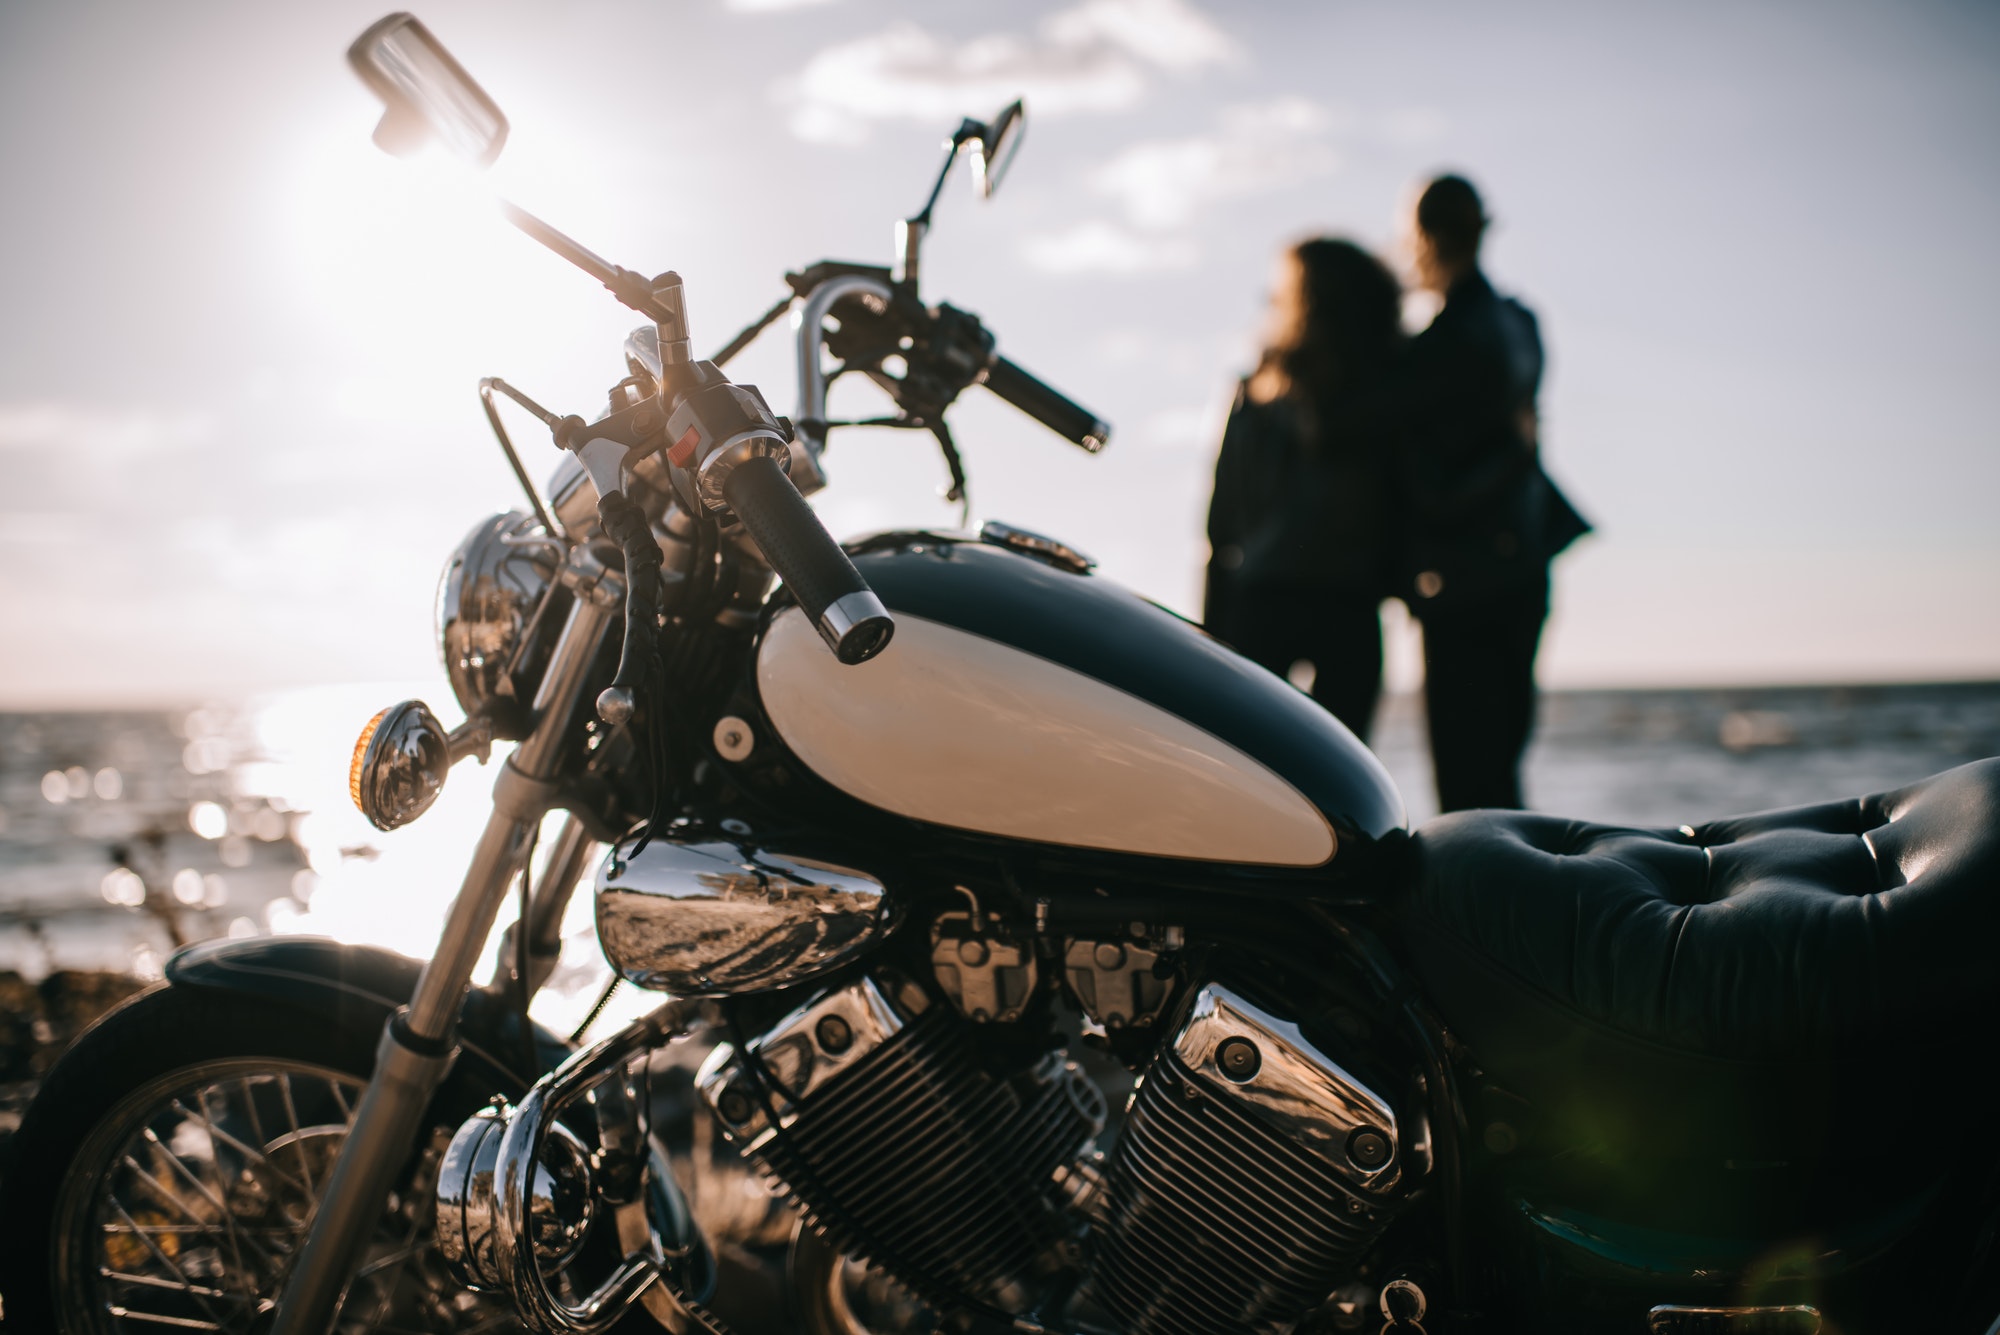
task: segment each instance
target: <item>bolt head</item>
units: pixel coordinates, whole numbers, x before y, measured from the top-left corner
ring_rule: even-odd
[[[1363,1127],[1350,1134],[1347,1145],[1347,1152],[1350,1160],[1360,1167],[1370,1169],[1379,1167],[1389,1159],[1390,1145],[1386,1136],[1376,1128]]]
[[[979,967],[986,962],[990,954],[988,947],[983,941],[976,939],[967,939],[960,942],[957,953],[961,962],[972,967]]]
[[[718,755],[726,761],[740,762],[749,758],[755,748],[755,734],[747,721],[734,715],[727,715],[717,721],[712,733],[712,741]]]
[[[1261,1067],[1261,1054],[1252,1040],[1239,1036],[1226,1039],[1218,1048],[1216,1054],[1217,1063],[1223,1074],[1231,1080],[1241,1083],[1249,1080],[1255,1076]]]
[[[733,1124],[741,1124],[748,1121],[754,1112],[754,1102],[746,1091],[733,1085],[724,1089],[717,1100],[717,1107],[723,1118]]]
[[[1093,957],[1098,968],[1108,971],[1119,969],[1125,963],[1126,953],[1123,946],[1114,942],[1105,942],[1096,946]]]
[[[815,1036],[821,1049],[832,1055],[838,1055],[848,1050],[853,1044],[853,1032],[848,1022],[842,1016],[830,1014],[821,1018],[815,1027]]]
[[[624,687],[608,687],[600,693],[596,703],[598,715],[604,722],[614,727],[622,725],[631,719],[636,710],[636,702],[633,692]]]

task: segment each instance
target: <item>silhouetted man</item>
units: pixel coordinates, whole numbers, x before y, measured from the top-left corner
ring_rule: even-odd
[[[1538,460],[1536,399],[1544,363],[1536,319],[1521,303],[1496,293],[1479,268],[1479,248],[1488,221],[1477,191],[1460,176],[1433,179],[1417,200],[1414,229],[1419,282],[1445,299],[1432,325],[1411,341],[1407,364],[1408,419],[1402,467],[1407,519],[1405,599],[1423,627],[1428,725],[1440,807],[1447,811],[1478,807],[1514,808],[1522,805],[1519,771],[1535,713],[1534,663],[1548,607],[1548,562],[1589,527],[1544,474]]]

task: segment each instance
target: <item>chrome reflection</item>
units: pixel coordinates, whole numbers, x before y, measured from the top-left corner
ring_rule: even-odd
[[[526,710],[549,647],[544,643],[521,653],[535,615],[564,558],[562,545],[543,531],[533,516],[511,511],[481,520],[463,539],[445,567],[438,590],[436,616],[441,657],[454,694],[468,717],[491,712],[499,700]],[[550,639],[560,621],[551,620]]]
[[[730,842],[653,842],[634,858],[615,848],[600,868],[596,883],[596,921],[603,952],[614,967],[631,983],[684,996],[722,995],[777,989],[812,979],[852,959],[887,932],[892,917],[882,882],[864,872]]]
[[[494,1175],[509,1123],[509,1109],[490,1107],[480,1110],[455,1132],[443,1160],[437,1183],[437,1235],[440,1253],[466,1284],[484,1290],[504,1290],[507,1275],[496,1251],[499,1207]],[[552,1125],[536,1159],[529,1189],[528,1219],[531,1244],[539,1269],[550,1275],[566,1266],[578,1255],[595,1218],[597,1198],[591,1178],[588,1148],[564,1126]]]
[[[1278,1131],[1314,1153],[1354,1181],[1377,1189],[1391,1186],[1399,1177],[1397,1122],[1387,1103],[1308,1041],[1296,1025],[1261,1010],[1220,985],[1210,984],[1199,991],[1175,1044],[1175,1053],[1188,1069],[1234,1099],[1251,1106]]]
[[[667,1330],[714,1329],[694,1324],[699,1305],[713,1294],[715,1274],[712,1257],[675,1184],[661,1147],[644,1133],[629,1098],[627,1083],[634,1060],[687,1033],[695,1007],[676,999],[571,1058],[537,1082],[513,1108],[500,1102],[478,1112],[457,1130],[441,1164],[435,1199],[439,1249],[460,1281],[510,1297],[527,1329],[568,1335],[605,1335],[637,1301]],[[604,1210],[609,1208],[623,1258],[587,1292],[590,1277],[568,1271]],[[590,1098],[600,1129],[595,1154],[558,1119],[585,1098]]]
[[[385,709],[369,722],[357,742],[349,774],[350,797],[375,828],[387,831],[406,825],[427,811],[441,791],[453,760],[449,735],[435,716],[422,701],[408,700]]]

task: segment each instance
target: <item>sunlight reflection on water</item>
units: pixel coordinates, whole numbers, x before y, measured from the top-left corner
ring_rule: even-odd
[[[239,767],[239,780],[247,790],[276,795],[307,814],[294,827],[315,882],[306,904],[277,906],[269,925],[274,933],[313,935],[375,945],[420,959],[433,953],[447,909],[458,891],[469,856],[491,811],[491,786],[512,746],[496,746],[489,763],[461,762],[431,809],[410,825],[391,832],[377,831],[354,806],[346,784],[355,739],[364,723],[385,704],[410,697],[430,699],[449,727],[458,720],[438,682],[316,687],[272,694],[252,702],[247,711],[258,758]],[[565,913],[562,963],[534,1002],[533,1015],[552,1028],[566,1033],[583,1018],[611,975],[596,946],[587,874]],[[623,988],[595,1026],[597,1032],[657,1005],[659,997]],[[486,945],[476,979],[491,977],[501,933],[516,915],[511,898]],[[544,823],[539,852],[547,852],[562,816],[554,812]]]
[[[119,969],[153,977],[170,949],[169,920],[188,938],[307,933],[427,958],[487,816],[502,746],[486,767],[463,761],[425,816],[399,831],[377,832],[352,805],[346,783],[356,734],[377,710],[402,698],[427,698],[447,725],[456,720],[448,688],[438,679],[294,689],[179,713],[0,714],[0,966],[35,978],[56,968]],[[1528,767],[1529,796],[1539,808],[1599,822],[1663,825],[1879,791],[2000,750],[2000,684],[1567,692],[1548,695]],[[565,916],[562,963],[533,1006],[536,1017],[560,1032],[574,1028],[610,978],[596,943],[588,887],[580,887]],[[1375,745],[1419,822],[1433,812],[1418,703],[1404,696],[1387,701]],[[595,1032],[649,1009],[659,998],[623,988]],[[116,867],[111,850],[142,845],[149,829],[161,835],[156,855],[133,871]],[[516,914],[510,895],[475,980],[490,978],[499,934]],[[549,848],[559,815],[549,817],[541,847]]]

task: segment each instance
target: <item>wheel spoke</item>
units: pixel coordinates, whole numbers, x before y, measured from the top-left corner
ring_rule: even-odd
[[[307,1193],[312,1200],[317,1201],[317,1191],[314,1185],[294,1101],[290,1073],[280,1073],[278,1077],[283,1107],[290,1125],[292,1141],[299,1161],[300,1172],[305,1181]]]
[[[74,1219],[85,1260],[65,1281],[85,1328],[105,1335],[194,1330],[244,1335],[269,1318],[312,1216],[320,1183],[343,1144],[358,1105],[361,1080],[327,1068],[279,1059],[245,1057],[190,1067],[127,1095],[106,1117],[105,1138],[77,1179],[94,1215]],[[470,1304],[433,1258],[432,1213],[425,1209],[437,1143],[428,1139],[413,1176],[398,1186],[404,1206],[376,1222],[362,1266],[349,1278],[341,1303],[340,1328],[370,1335],[493,1335],[521,1330],[513,1313],[485,1296]]]
[[[218,1128],[208,1114],[207,1107],[210,1095],[215,1088],[211,1086],[201,1090],[192,1100],[199,1112],[198,1116],[207,1136],[209,1175],[213,1178],[216,1195],[225,1201],[231,1193],[218,1149]],[[223,1213],[228,1230],[232,1264],[237,1275],[245,1273],[244,1239],[238,1235],[240,1226],[233,1209],[224,1206]],[[176,1098],[172,1105],[185,1121],[194,1119],[182,1101]],[[223,1104],[226,1116],[227,1103],[225,1094]]]
[[[383,1320],[392,1305],[402,1267],[421,1248],[420,1237],[426,1214],[420,1210],[413,1210],[403,1240],[403,1245],[364,1267],[360,1274],[374,1274],[393,1265],[397,1270],[380,1288],[380,1296],[377,1303],[375,1321]]]
[[[262,1122],[258,1112],[255,1085],[250,1078],[246,1077],[237,1082],[242,1088],[246,1112],[254,1138],[261,1144],[268,1144],[271,1139],[263,1129]]]
[[[214,1224],[191,1209],[179,1195],[150,1175],[129,1153],[123,1156],[122,1162],[136,1180],[143,1184],[157,1200],[175,1210],[185,1217],[193,1227],[191,1231],[209,1234],[214,1233]]]
[[[129,1228],[121,1224],[105,1223],[100,1226],[103,1232],[120,1236],[142,1234],[157,1236],[173,1236],[206,1235],[213,1232],[213,1226],[208,1224],[171,1224],[167,1223],[135,1225]],[[258,1233],[275,1237],[296,1235],[298,1229],[291,1227],[267,1225],[254,1229],[243,1225],[243,1231],[247,1234]]]
[[[307,1195],[309,1200],[316,1199],[304,1184],[287,1172],[265,1152],[228,1133],[209,1119],[205,1113],[190,1112],[177,1099],[174,1104],[175,1108],[199,1118],[211,1136],[268,1168],[288,1185]]]
[[[119,1319],[160,1325],[180,1329],[222,1331],[226,1328],[218,1323],[189,1318],[184,1318],[141,1312],[114,1305],[108,1308],[109,1314]]]
[[[220,1216],[226,1233],[234,1246],[238,1238],[234,1214],[223,1200],[214,1195],[185,1165],[175,1153],[158,1139],[157,1135],[149,1126],[142,1134],[186,1182],[204,1197]],[[261,1247],[255,1248],[266,1262],[276,1264],[275,1258]],[[181,1206],[191,1219],[199,1219],[197,1215]],[[127,1163],[132,1162],[128,1154]]]
[[[110,1203],[124,1221],[137,1233],[156,1259],[178,1279],[183,1289],[212,1317],[220,1319],[220,1315],[207,1300],[192,1291],[197,1287],[181,1267],[160,1248],[151,1236],[142,1231],[115,1195],[110,1198]],[[222,1329],[219,1325],[210,1328]]]
[[[101,1268],[99,1272],[101,1277],[118,1283],[187,1293],[195,1296],[255,1302],[254,1296],[191,1284],[185,1284],[155,1276],[122,1273],[109,1268]]]

